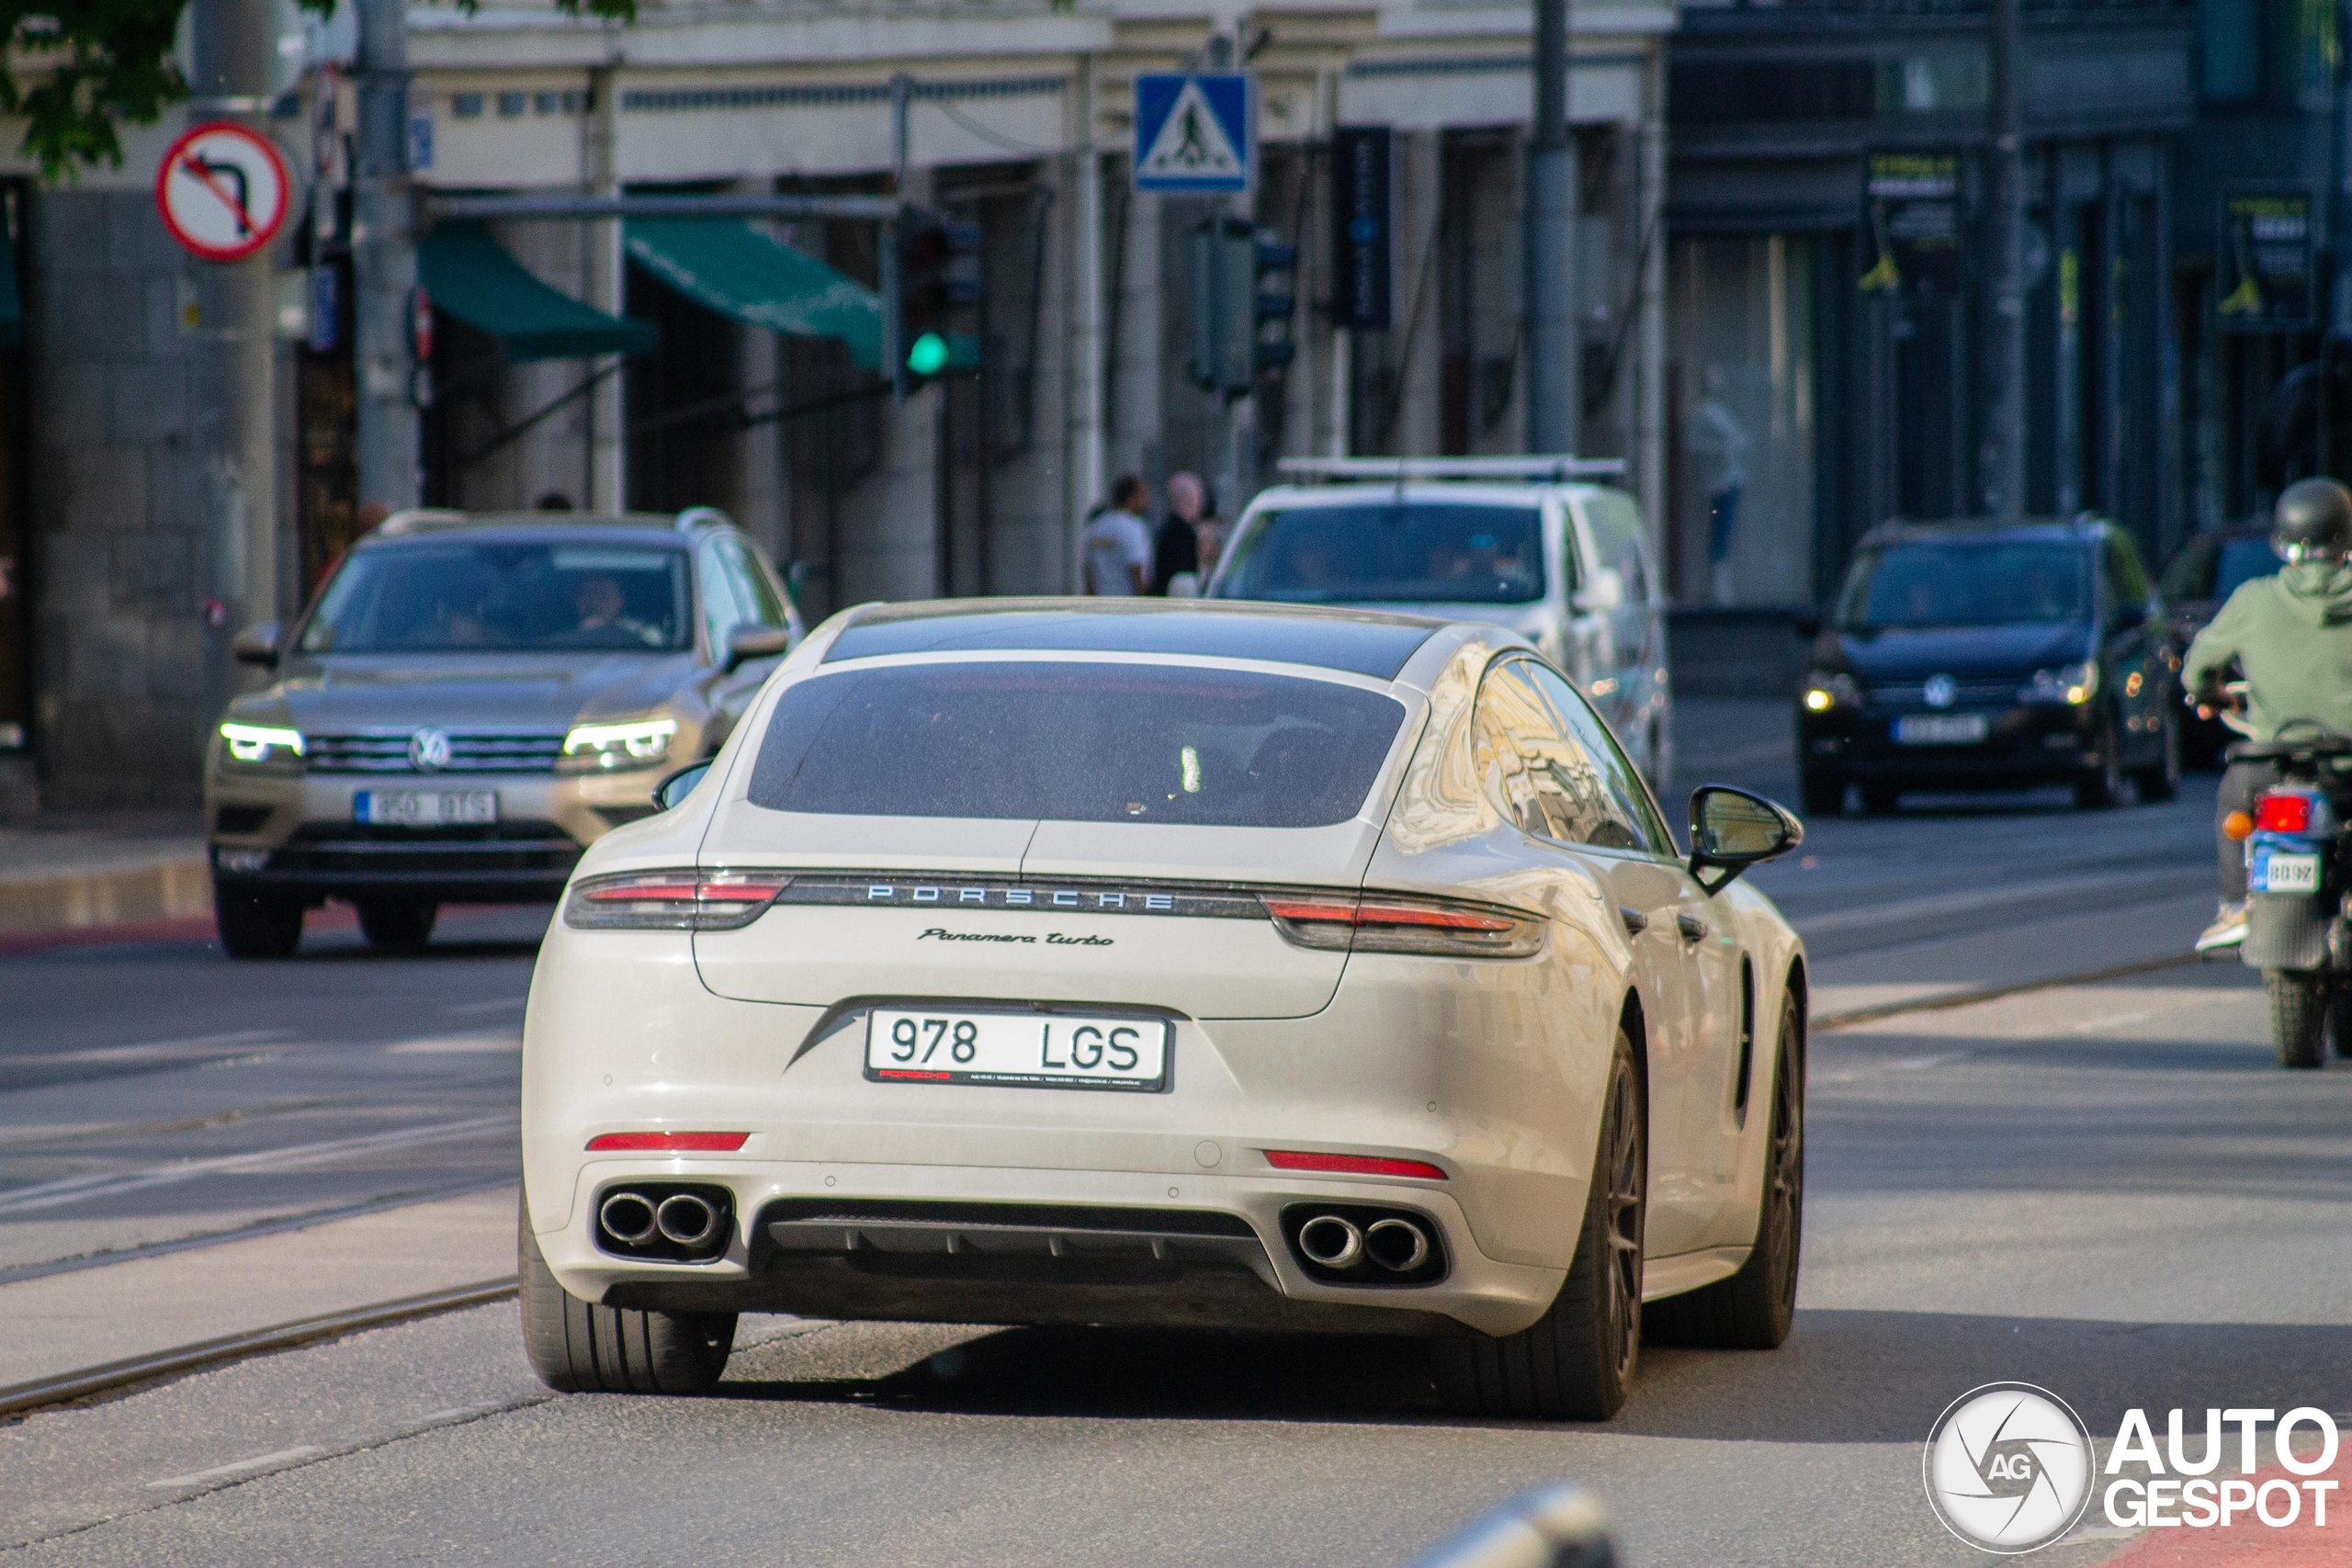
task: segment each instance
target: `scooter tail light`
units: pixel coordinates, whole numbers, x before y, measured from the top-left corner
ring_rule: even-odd
[[[578,929],[721,931],[741,928],[756,919],[791,882],[789,874],[774,872],[681,868],[611,874],[583,879],[573,886],[564,905],[564,922]]]
[[[2312,830],[2316,804],[2314,796],[2305,791],[2272,790],[2258,798],[2255,818],[2255,827],[2259,831],[2290,834],[2305,834]]]

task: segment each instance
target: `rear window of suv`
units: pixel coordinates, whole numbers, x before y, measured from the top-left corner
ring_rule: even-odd
[[[778,811],[897,817],[1165,823],[1226,827],[1313,828],[1345,821],[1362,807],[1407,712],[1394,697],[1338,682],[1257,671],[1135,662],[978,661],[896,665],[817,676],[783,693],[763,739],[747,795],[752,804]]]
[[[1545,589],[1540,509],[1532,506],[1394,501],[1269,509],[1252,519],[1216,585],[1219,598],[1317,604],[1517,604],[1541,600]]]

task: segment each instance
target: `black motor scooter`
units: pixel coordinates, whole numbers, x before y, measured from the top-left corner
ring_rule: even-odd
[[[2232,761],[2269,761],[2278,770],[2279,781],[2258,797],[2250,819],[2227,822],[2224,830],[2244,840],[2249,874],[2247,924],[2240,960],[2263,971],[2274,1045],[2282,1067],[2312,1068],[2322,1066],[2328,1040],[2340,1056],[2352,1056],[2352,739],[2290,723],[2272,741],[2233,743],[2226,752]]]

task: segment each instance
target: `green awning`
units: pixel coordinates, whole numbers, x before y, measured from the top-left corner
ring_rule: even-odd
[[[881,297],[824,264],[737,220],[719,219],[629,220],[624,229],[628,255],[662,282],[705,308],[745,322],[791,335],[833,338],[844,344],[854,363],[867,369],[880,368]],[[967,333],[949,336],[950,365],[966,369],[978,365],[978,343]]]
[[[733,219],[628,220],[624,231],[628,256],[665,284],[706,308],[745,322],[791,335],[834,338],[845,344],[855,365],[878,369],[882,316],[879,296],[822,263]]]
[[[462,220],[437,224],[418,249],[419,277],[435,306],[500,342],[506,359],[515,362],[615,355],[649,355],[656,347],[657,331],[650,321],[609,316],[540,282],[500,245],[481,221]]]

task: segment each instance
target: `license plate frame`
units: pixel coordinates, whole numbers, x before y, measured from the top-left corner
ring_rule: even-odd
[[[496,825],[500,818],[500,802],[496,790],[451,789],[447,790],[357,790],[353,796],[353,821],[363,825],[421,828]]]
[[[2255,890],[2269,893],[2316,895],[2320,889],[2321,875],[2320,856],[2316,853],[2285,852],[2267,851],[2258,857],[2249,883]],[[2282,870],[2286,873],[2285,881],[2279,879]]]
[[[1916,746],[1983,744],[1990,735],[1989,716],[1982,714],[1933,714],[1903,716],[1895,719],[1891,735],[1897,745]]]
[[[1105,1009],[992,1008],[956,1003],[930,1007],[899,1003],[872,1008],[867,1014],[862,1071],[866,1080],[876,1083],[1070,1089],[1102,1092],[1167,1092],[1172,1082],[1175,1021],[1163,1014]],[[967,1064],[954,1060],[959,1023],[972,1023],[973,1055]],[[900,1020],[915,1021],[915,1040],[911,1049],[897,1030]],[[1133,1052],[1134,1063],[1121,1066],[1121,1052]],[[1156,1058],[1156,1070],[1146,1077],[1141,1070]]]

